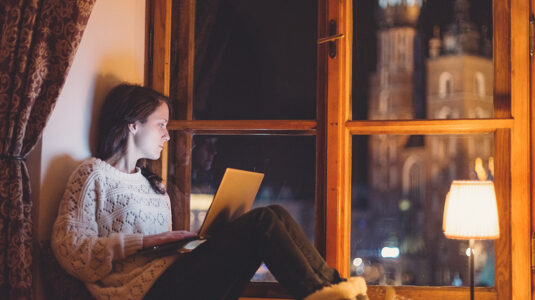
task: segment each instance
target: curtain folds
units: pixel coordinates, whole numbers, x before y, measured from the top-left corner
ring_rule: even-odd
[[[30,192],[29,177],[24,158],[35,146],[52,111],[69,69],[87,23],[95,0],[2,0],[0,6],[0,24],[1,28],[0,45],[0,295],[13,299],[30,299],[32,286],[32,204],[30,200]]]

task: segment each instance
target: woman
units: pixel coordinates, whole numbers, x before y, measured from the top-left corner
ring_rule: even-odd
[[[360,279],[342,279],[336,270],[329,267],[306,238],[290,215],[281,206],[271,206],[252,210],[220,229],[207,241],[189,253],[160,256],[156,254],[140,254],[137,250],[193,237],[194,233],[183,231],[172,231],[170,201],[160,178],[137,165],[140,159],[159,159],[164,143],[170,139],[166,126],[169,119],[169,103],[166,97],[150,89],[133,85],[123,84],[112,89],[105,99],[100,116],[96,156],[83,162],[70,177],[53,230],[52,245],[56,257],[64,269],[84,282],[92,294],[99,299],[237,299],[261,263],[265,263],[281,284],[296,297],[307,299],[356,299],[357,295],[365,296],[365,283]]]

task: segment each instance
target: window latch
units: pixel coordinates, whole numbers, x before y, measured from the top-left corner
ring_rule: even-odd
[[[329,32],[329,36],[317,39],[317,43],[318,45],[326,43],[330,44],[329,45],[329,56],[332,58],[336,57],[337,49],[335,41],[344,37],[344,33],[337,33],[337,24],[335,20],[330,20],[329,22],[329,26],[328,30]]]
[[[344,34],[340,33],[342,34],[338,34],[325,37],[318,39],[317,42],[318,45],[323,44],[329,42],[331,42],[344,37]]]

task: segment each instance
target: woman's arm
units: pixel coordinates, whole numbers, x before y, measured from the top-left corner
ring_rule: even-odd
[[[85,282],[94,282],[109,274],[112,269],[112,264],[114,260],[122,259],[142,248],[143,242],[143,234],[131,234],[113,233],[106,237],[99,237],[95,214],[97,201],[103,196],[105,192],[100,185],[97,175],[81,165],[70,178],[67,188],[61,201],[57,219],[54,225],[51,243],[55,255],[61,265],[67,272]]]

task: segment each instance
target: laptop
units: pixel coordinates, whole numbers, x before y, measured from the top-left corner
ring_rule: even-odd
[[[215,229],[234,220],[246,212],[251,208],[264,176],[264,174],[260,173],[230,168],[227,168],[219,186],[208,210],[205,218],[198,232],[198,237],[191,238],[139,250],[138,253],[171,252],[175,251],[182,252],[187,252],[191,251],[206,241]]]

